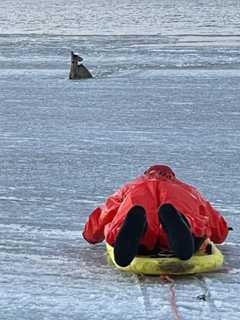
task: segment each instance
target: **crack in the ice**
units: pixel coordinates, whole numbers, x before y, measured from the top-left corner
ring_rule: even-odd
[[[199,274],[195,276],[199,284],[203,291],[203,294],[199,295],[197,298],[206,302],[211,312],[213,312],[215,320],[220,320],[222,319],[216,306],[212,297],[211,298],[211,293],[209,288],[206,282],[205,277]]]
[[[136,274],[138,282],[143,299],[143,304],[146,316],[148,313],[150,309],[151,311],[151,304],[148,292],[147,293],[147,289],[144,284],[143,282],[142,284],[144,277],[142,274]]]

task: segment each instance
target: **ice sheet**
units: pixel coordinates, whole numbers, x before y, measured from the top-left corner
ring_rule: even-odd
[[[0,320],[59,319],[178,319],[230,319],[239,319],[240,306],[239,259],[239,145],[240,139],[239,120],[239,39],[226,37],[224,41],[217,37],[204,36],[196,42],[192,36],[89,37],[14,35],[0,36],[0,206]],[[221,248],[225,256],[225,267],[218,273],[177,278],[174,286],[157,277],[143,277],[118,271],[107,264],[104,244],[91,246],[82,239],[81,231],[88,214],[122,183],[142,173],[146,167],[157,162],[167,162],[176,172],[177,176],[198,187],[225,216],[234,230]],[[78,50],[95,75],[94,79],[78,82],[68,80],[70,49]]]

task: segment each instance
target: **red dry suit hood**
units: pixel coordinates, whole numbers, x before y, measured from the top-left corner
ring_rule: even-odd
[[[154,165],[147,169],[144,173],[144,175],[150,178],[157,178],[164,177],[170,179],[171,179],[175,178],[175,174],[171,168],[169,166],[165,165]]]

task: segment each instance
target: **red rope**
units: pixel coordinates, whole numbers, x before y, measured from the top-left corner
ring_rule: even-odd
[[[164,281],[169,282],[170,284],[170,294],[171,292],[170,299],[170,303],[174,316],[176,320],[181,320],[181,317],[177,308],[176,299],[176,284],[173,278],[172,278],[167,275],[162,275],[160,278]]]

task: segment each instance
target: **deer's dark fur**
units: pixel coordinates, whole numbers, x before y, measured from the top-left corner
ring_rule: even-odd
[[[92,78],[93,77],[92,75],[86,67],[81,63],[84,60],[80,56],[71,52],[71,65],[70,70],[69,79],[73,80],[84,79]]]

